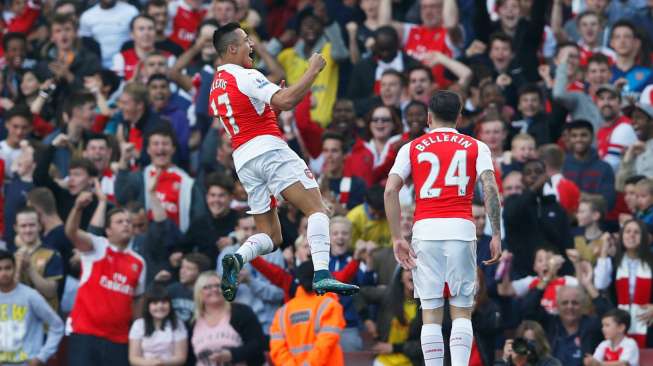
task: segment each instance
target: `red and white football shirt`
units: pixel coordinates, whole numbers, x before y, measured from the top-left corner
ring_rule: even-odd
[[[183,48],[187,50],[197,36],[197,29],[207,13],[207,8],[202,7],[195,9],[184,0],[178,0],[169,3],[168,10],[169,18],[172,19],[172,32],[169,39]]]
[[[415,207],[413,237],[422,240],[458,240],[471,241],[476,240],[476,233],[472,215],[472,200],[477,177],[486,170],[494,171],[489,148],[483,143],[471,137],[458,133],[454,128],[437,128],[405,145],[399,150],[395,163],[389,174],[396,174],[405,181],[411,175],[413,179],[415,192]]]
[[[619,344],[612,347],[611,342],[607,340],[602,341],[597,347],[592,357],[602,362],[626,361],[629,366],[635,366],[639,365],[639,351],[637,343],[635,340],[629,337],[625,337]]]
[[[287,147],[277,123],[276,115],[269,104],[274,94],[281,88],[272,83],[261,73],[254,69],[247,69],[234,64],[227,64],[219,67],[216,72],[211,88],[209,102],[210,113],[220,119],[225,129],[231,137],[235,167],[237,171],[248,161],[268,151],[280,149]]]
[[[540,304],[549,314],[558,314],[557,303],[557,289],[561,286],[578,286],[578,282],[575,277],[567,276],[558,277],[549,283],[545,289]],[[514,290],[517,297],[522,297],[526,295],[528,291],[536,287],[540,283],[540,278],[533,276],[527,276],[525,277],[511,282]]]
[[[447,28],[441,27],[431,28],[419,25],[404,25],[404,38],[403,43],[405,52],[422,63],[427,53],[435,51],[440,52],[449,57],[456,57],[456,49],[449,37]],[[445,68],[441,65],[436,65],[432,67],[432,73],[435,80],[440,88],[444,88],[452,83],[445,76]]]
[[[81,262],[82,270],[79,287],[70,317],[70,330],[74,333],[91,335],[107,339],[116,343],[127,343],[130,324],[132,317],[132,302],[134,297],[142,294],[145,289],[145,262],[142,257],[130,249],[121,250],[110,244],[107,238],[88,234],[92,237],[93,250],[81,253]]]

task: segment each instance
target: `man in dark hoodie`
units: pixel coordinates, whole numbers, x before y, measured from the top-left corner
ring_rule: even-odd
[[[595,149],[591,147],[594,134],[592,123],[584,120],[575,120],[565,126],[568,133],[570,148],[570,152],[566,155],[562,170],[564,177],[574,182],[580,189],[583,192],[599,194],[605,198],[609,211],[613,208],[616,200],[615,179],[613,171],[610,165],[604,161],[600,159]]]

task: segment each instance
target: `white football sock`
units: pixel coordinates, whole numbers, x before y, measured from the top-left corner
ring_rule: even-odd
[[[236,253],[240,255],[243,260],[243,264],[247,263],[255,258],[260,255],[268,254],[274,250],[274,245],[272,240],[268,234],[262,233],[257,233],[248,238],[238,249]]]
[[[322,270],[328,270],[330,255],[329,217],[323,213],[314,213],[308,217],[307,238],[310,248],[313,263],[315,271]]]
[[[421,330],[421,346],[426,366],[442,366],[444,361],[444,344],[442,332],[442,328],[440,324],[423,324]]]
[[[467,366],[469,362],[473,339],[473,330],[471,320],[464,318],[458,318],[453,320],[450,340],[451,366]]]

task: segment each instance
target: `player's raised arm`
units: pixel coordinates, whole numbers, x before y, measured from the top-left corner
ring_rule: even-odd
[[[493,170],[486,170],[481,173],[480,177],[483,188],[485,208],[490,221],[492,232],[492,239],[490,244],[491,254],[491,259],[483,262],[487,265],[493,264],[498,262],[501,256],[501,230],[500,226],[501,218],[501,211],[498,188]]]
[[[325,60],[319,53],[314,53],[308,61],[309,65],[307,71],[302,76],[298,82],[287,88],[284,88],[275,93],[271,98],[270,105],[274,108],[282,110],[291,110],[303,99],[310,89],[311,86],[319,74],[326,64]]]

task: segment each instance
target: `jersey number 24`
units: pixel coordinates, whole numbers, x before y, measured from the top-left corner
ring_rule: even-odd
[[[467,150],[457,150],[454,154],[444,177],[444,186],[458,186],[458,196],[463,196],[466,194],[467,186],[470,178],[467,174]],[[440,196],[442,189],[434,187],[437,178],[441,167],[439,159],[437,155],[431,152],[420,152],[417,157],[418,163],[428,162],[431,166],[427,177],[423,183],[419,193],[421,198],[436,198]]]

